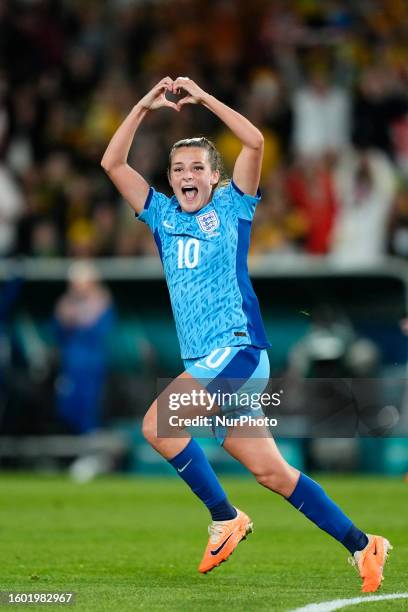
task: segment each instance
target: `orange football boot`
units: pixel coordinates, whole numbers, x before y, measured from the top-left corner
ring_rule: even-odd
[[[198,569],[200,573],[207,573],[228,559],[241,540],[245,539],[247,535],[253,531],[253,524],[250,518],[243,512],[237,509],[237,516],[233,519],[225,521],[213,521],[209,527],[208,530],[210,536],[209,541],[202,560]]]
[[[367,534],[369,541],[366,547],[363,550],[354,552],[354,559],[351,560],[352,565],[356,566],[363,581],[362,588],[362,592],[368,593],[377,591],[381,586],[383,579],[383,569],[388,555],[388,551],[393,548],[388,540],[381,536]]]

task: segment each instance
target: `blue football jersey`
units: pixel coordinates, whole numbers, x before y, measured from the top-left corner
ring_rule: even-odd
[[[151,187],[143,210],[138,218],[149,226],[154,236],[162,262],[168,287],[180,345],[182,358],[187,359],[205,356],[218,347],[249,345],[260,348],[270,347],[265,334],[257,298],[248,275],[247,262],[251,225],[256,206],[260,198],[259,194],[255,197],[245,194],[231,181],[228,185],[215,190],[211,201],[196,213],[187,213],[182,210],[175,196],[169,198]]]

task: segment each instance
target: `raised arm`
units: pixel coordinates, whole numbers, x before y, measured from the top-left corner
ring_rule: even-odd
[[[217,116],[235,135],[242,142],[242,148],[236,160],[233,172],[233,181],[243,192],[252,195],[256,195],[259,184],[263,154],[263,147],[264,141],[262,133],[247,119],[243,116],[200,88],[194,81],[186,77],[178,77],[173,84],[173,92],[178,94],[182,90],[188,93],[177,104],[178,110],[185,104],[202,104]]]
[[[175,110],[179,110],[176,104],[166,99],[165,94],[167,90],[172,91],[173,81],[170,77],[165,77],[150,90],[133,108],[114,134],[107,148],[101,161],[101,165],[124,198],[128,201],[134,210],[139,214],[142,210],[148,194],[149,186],[145,179],[134,169],[129,166],[127,162],[128,155],[136,132],[145,116],[150,111],[166,106]]]

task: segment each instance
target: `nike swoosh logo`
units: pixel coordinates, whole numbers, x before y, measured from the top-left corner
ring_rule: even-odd
[[[195,363],[194,366],[200,368],[208,370],[211,369],[206,366],[202,365],[198,363]]]
[[[171,229],[175,229],[175,227],[167,222],[168,221],[163,221],[163,225],[168,228]]]
[[[215,556],[216,555],[220,552],[231,537],[233,534],[232,532],[226,539],[216,550],[212,551],[211,550],[211,555]]]
[[[177,471],[180,473],[182,473],[188,466],[192,461],[192,459],[190,459],[182,468],[178,468]]]

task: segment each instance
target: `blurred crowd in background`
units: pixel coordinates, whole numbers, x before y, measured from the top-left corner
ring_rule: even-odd
[[[0,428],[2,435],[88,433],[142,415],[156,391],[156,378],[177,374],[181,368],[176,337],[161,281],[146,280],[131,290],[125,280],[109,287],[90,261],[98,258],[156,255],[156,247],[147,227],[136,219],[99,165],[107,144],[134,104],[163,76],[189,76],[210,93],[247,116],[265,135],[265,153],[261,179],[262,201],[254,218],[251,254],[307,254],[338,263],[374,266],[386,255],[408,259],[408,0],[104,0],[0,0],[0,259],[26,256],[37,258],[71,257],[79,260],[70,267],[65,290],[59,281],[26,282],[24,264],[0,286]],[[258,279],[261,296],[266,296],[267,332],[273,340],[272,373],[288,376],[295,396],[303,397],[295,383],[305,376],[375,378],[372,388],[377,420],[369,423],[374,437],[407,421],[406,391],[393,384],[391,394],[385,387],[386,376],[406,378],[406,292],[400,279],[339,277],[332,286],[327,275],[319,285],[300,275],[298,281],[274,286],[272,301],[270,278]],[[170,146],[179,139],[203,134],[213,140],[223,156],[226,177],[230,176],[241,145],[226,127],[204,107],[186,105],[179,114],[168,108],[147,114],[130,151],[129,162],[157,189],[171,195],[166,175]],[[18,444],[6,450],[2,440],[0,465],[20,461]],[[339,448],[341,468],[351,451]],[[322,464],[335,455],[331,441]],[[58,440],[51,454],[65,453]],[[43,442],[34,452],[43,453]]]
[[[155,246],[145,226],[138,223],[102,171],[99,163],[111,135],[138,99],[163,76],[188,75],[215,96],[242,112],[261,129],[265,137],[265,155],[261,184],[263,199],[254,223],[251,253],[303,253],[326,256],[339,261],[373,263],[386,254],[408,257],[408,3],[404,0],[206,0],[109,0],[105,2],[73,0],[0,0],[0,256],[21,254],[38,257],[70,256],[79,257],[136,256],[155,254]],[[140,130],[128,161],[155,187],[169,194],[166,178],[167,156],[171,144],[179,138],[204,134],[213,139],[223,156],[226,174],[230,176],[240,143],[207,109],[189,106],[178,115],[168,108],[150,114]]]

